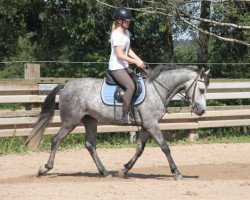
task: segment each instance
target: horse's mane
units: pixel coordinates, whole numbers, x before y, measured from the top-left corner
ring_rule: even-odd
[[[161,72],[172,70],[179,69],[187,69],[191,71],[193,71],[197,73],[199,72],[199,68],[196,66],[190,65],[186,66],[182,66],[174,64],[170,64],[166,65],[158,65],[153,69],[149,71],[148,75],[147,79],[148,78],[150,82],[154,80],[159,76]],[[209,84],[209,77],[207,76],[203,77],[205,78],[205,83],[207,87]]]
[[[182,66],[174,64],[170,64],[166,65],[157,65],[154,69],[149,71],[148,78],[151,81],[155,80],[159,75],[161,72],[177,69],[189,69],[189,70],[197,72],[198,70],[199,69],[195,66]]]

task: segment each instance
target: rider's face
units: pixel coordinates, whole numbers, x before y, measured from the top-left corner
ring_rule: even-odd
[[[120,24],[125,28],[129,28],[130,22],[125,20],[117,20],[119,24]]]
[[[125,28],[129,28],[130,22],[125,20],[124,19],[123,25]]]

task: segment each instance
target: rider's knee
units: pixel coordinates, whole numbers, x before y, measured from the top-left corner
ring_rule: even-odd
[[[132,90],[130,91],[135,91],[135,86],[134,82],[132,82],[127,89]]]

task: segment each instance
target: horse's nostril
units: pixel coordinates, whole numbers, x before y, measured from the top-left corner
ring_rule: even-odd
[[[206,111],[204,110],[202,110],[201,115],[205,114]]]

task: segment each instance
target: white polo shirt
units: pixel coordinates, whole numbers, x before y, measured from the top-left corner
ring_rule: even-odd
[[[125,34],[122,34],[119,30],[115,29],[112,33],[110,43],[111,41],[111,53],[109,63],[109,70],[116,70],[126,68],[129,66],[128,62],[118,59],[115,52],[115,47],[117,46],[121,46],[123,51],[124,55],[128,55],[128,53],[130,46],[130,35],[128,30],[125,30]]]

